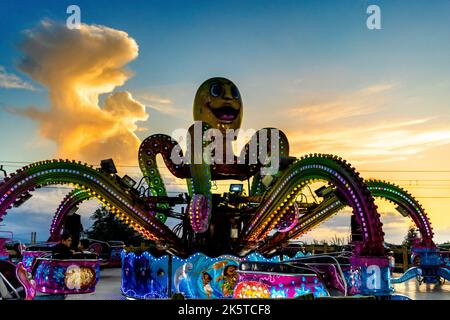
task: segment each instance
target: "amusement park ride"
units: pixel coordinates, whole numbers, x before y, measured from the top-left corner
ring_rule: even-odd
[[[228,137],[227,130],[239,130],[243,116],[243,104],[238,88],[229,79],[211,78],[200,86],[194,100],[194,123],[188,131],[186,155],[172,137],[161,134],[152,135],[143,141],[139,149],[138,160],[147,188],[139,189],[130,177],[118,177],[112,161],[103,162],[99,170],[80,162],[59,159],[37,162],[23,167],[0,182],[0,216],[35,189],[49,185],[63,184],[75,187],[63,200],[56,213],[51,225],[49,243],[59,240],[65,217],[85,200],[96,198],[122,221],[156,244],[156,249],[140,254],[122,252],[122,292],[132,298],[164,298],[178,292],[189,298],[239,298],[260,297],[264,298],[297,297],[308,292],[317,297],[335,295],[366,295],[389,299],[398,298],[390,285],[420,276],[425,283],[437,283],[442,278],[450,280],[449,266],[443,265],[440,253],[433,241],[433,231],[424,209],[408,192],[388,182],[376,180],[363,180],[352,166],[340,157],[326,154],[310,154],[297,159],[289,155],[289,143],[285,134],[273,128],[258,130],[238,155],[229,156],[232,149],[230,139],[219,140],[218,136]],[[361,233],[361,241],[355,241],[353,251],[334,255],[304,255],[300,253],[292,258],[283,258],[282,250],[293,240],[301,236],[335,214],[346,206],[350,206]],[[409,270],[400,279],[391,279],[382,226],[374,199],[380,197],[395,203],[400,214],[412,218],[421,234],[421,240],[412,251],[420,257],[420,264]],[[75,293],[92,292],[98,279],[98,261],[94,259],[65,260],[37,257],[32,270],[36,290],[48,293]],[[156,161],[158,155],[162,156],[165,164],[175,178],[186,179],[188,194],[172,197],[168,195]],[[303,189],[318,180],[329,184],[315,192],[323,200],[317,204],[309,204],[299,200]],[[212,183],[219,180],[249,181],[249,194],[245,195],[241,184],[232,184],[227,194],[212,193]],[[223,147],[223,154],[212,154],[214,162],[203,156],[211,141]],[[180,236],[165,224],[168,217],[180,220],[181,232]],[[251,158],[262,154],[272,161],[251,162]],[[173,208],[178,205],[187,205],[186,213],[176,213]],[[77,287],[70,282],[76,273],[81,276]],[[276,162],[280,170],[265,170]],[[208,132],[215,134],[216,139],[210,139]]]

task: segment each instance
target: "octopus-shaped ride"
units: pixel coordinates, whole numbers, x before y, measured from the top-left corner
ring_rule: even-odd
[[[65,216],[86,199],[97,198],[119,219],[133,228],[145,238],[156,242],[158,250],[184,257],[200,252],[212,257],[228,254],[243,257],[254,251],[267,255],[275,253],[291,240],[301,236],[346,206],[350,206],[360,232],[354,251],[354,265],[364,268],[372,263],[384,268],[388,267],[382,225],[373,197],[382,197],[394,202],[402,215],[408,216],[414,221],[421,233],[421,241],[417,246],[429,254],[437,252],[429,219],[421,205],[406,191],[388,182],[376,180],[363,180],[353,166],[338,156],[326,154],[311,154],[298,158],[290,156],[288,139],[283,132],[274,128],[264,128],[255,132],[237,156],[233,151],[233,144],[243,118],[243,105],[240,92],[233,82],[224,78],[212,78],[201,84],[195,96],[193,107],[194,123],[186,132],[185,140],[187,147],[185,153],[177,140],[170,136],[161,134],[151,135],[143,141],[139,149],[138,160],[147,188],[145,192],[135,189],[116,174],[79,162],[60,159],[36,162],[21,168],[0,182],[0,218],[22,197],[37,188],[55,184],[66,184],[74,187],[60,205],[52,222],[49,241],[58,241]],[[186,179],[187,193],[181,197],[169,197],[157,163],[157,155],[162,157],[165,165],[175,178]],[[322,193],[322,202],[315,205],[307,205],[299,200],[302,190],[315,181],[328,182],[327,192]],[[220,194],[213,193],[214,183],[220,180],[248,181],[248,196],[238,191]],[[181,237],[166,225],[168,217],[181,220],[182,232]],[[185,214],[174,213],[173,207],[184,204],[188,205]]]

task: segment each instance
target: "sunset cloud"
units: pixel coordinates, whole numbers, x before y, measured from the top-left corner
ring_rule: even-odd
[[[380,107],[382,107],[384,102],[384,97],[382,94],[394,88],[395,86],[391,84],[378,84],[376,85],[370,86],[349,94],[336,97],[334,99],[316,100],[302,103],[300,106],[292,108],[290,114],[300,117],[309,123],[323,123],[335,121],[357,116],[368,115],[380,112]]]
[[[139,99],[145,103],[147,108],[150,108],[164,114],[168,114],[173,115],[180,111],[173,107],[173,103],[170,99],[164,98],[151,94],[139,94]]]
[[[2,66],[0,66],[0,86],[1,88],[12,89],[24,89],[34,91],[36,91],[36,88],[31,84],[21,79],[16,75],[15,74],[7,73],[5,68]]]
[[[298,156],[311,152],[337,154],[350,161],[354,164],[379,163],[408,160],[413,156],[419,156],[428,150],[437,147],[450,144],[450,133],[448,121],[437,117],[407,118],[403,115],[386,119],[383,115],[387,111],[385,106],[395,104],[386,96],[397,86],[390,84],[376,84],[348,94],[314,103],[305,103],[290,109],[290,114],[298,119],[300,129],[293,129],[287,132],[293,154]],[[364,116],[364,120],[360,121],[360,116]]]
[[[57,146],[57,156],[98,163],[100,159],[112,157],[119,163],[135,163],[140,142],[134,132],[138,129],[137,122],[146,120],[148,115],[143,104],[133,98],[129,92],[112,91],[123,84],[132,74],[125,66],[138,56],[138,45],[127,33],[103,26],[82,24],[80,29],[70,30],[63,25],[48,21],[44,21],[34,29],[26,31],[25,36],[20,48],[24,56],[18,66],[20,70],[48,89],[50,108],[47,112],[30,107],[21,113],[39,123],[39,135],[55,142]],[[101,94],[109,94],[100,106],[99,99]]]
[[[303,154],[307,152],[332,153],[338,154],[350,160],[354,163],[379,163],[389,161],[396,161],[407,160],[409,157],[421,154],[432,148],[448,144],[450,144],[450,130],[446,126],[439,127],[435,126],[431,120],[420,119],[412,121],[391,123],[387,125],[373,124],[365,124],[355,125],[351,127],[335,129],[336,128],[322,129],[319,131],[300,130],[289,136],[293,137],[290,141],[294,153]]]
[[[351,229],[350,222],[352,213],[350,208],[346,207],[315,228],[309,231],[296,240],[312,243],[314,241],[326,241],[330,244],[337,238],[345,242],[351,235]],[[383,225],[383,230],[385,233],[385,242],[392,243],[401,244],[408,231],[408,226],[413,225],[411,219],[404,217],[397,212],[392,205],[387,209],[379,209],[379,211]],[[380,202],[377,198],[377,204]]]

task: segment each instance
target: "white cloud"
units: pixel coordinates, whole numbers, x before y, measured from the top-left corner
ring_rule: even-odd
[[[164,114],[172,115],[176,115],[183,111],[179,110],[173,106],[173,101],[170,99],[166,98],[162,98],[156,95],[145,93],[137,96],[139,100],[143,102],[147,108],[149,108],[157,111]]]
[[[2,66],[0,66],[0,87],[10,89],[24,89],[34,91],[36,91],[36,88],[31,84],[21,79],[16,75],[15,74],[7,73],[5,68]]]

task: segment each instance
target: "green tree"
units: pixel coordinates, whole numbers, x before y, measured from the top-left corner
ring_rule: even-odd
[[[96,210],[90,218],[90,219],[94,221],[93,225],[86,232],[86,234],[89,238],[104,241],[123,241],[127,245],[139,246],[144,240],[139,234],[130,227],[127,226],[123,223],[106,209],[105,207],[101,207]]]
[[[418,232],[416,227],[414,226],[410,226],[408,230],[406,237],[405,235],[405,240],[403,241],[403,245],[409,247],[411,247],[419,238]]]

